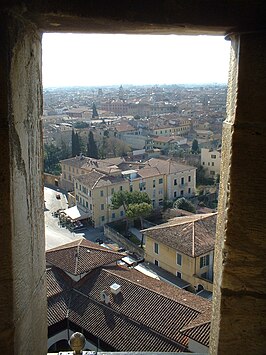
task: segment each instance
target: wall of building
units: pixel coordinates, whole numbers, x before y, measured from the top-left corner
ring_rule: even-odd
[[[46,354],[47,336],[47,330],[45,250],[43,202],[43,164],[41,115],[42,103],[41,74],[41,36],[36,27],[24,19],[6,13],[0,14],[0,39],[2,48],[0,52],[0,76],[1,84],[0,107],[0,135],[1,139],[0,174],[3,186],[0,204],[0,301],[0,353],[17,354]]]
[[[212,282],[205,281],[204,279],[200,279],[195,275],[200,275],[205,272],[209,272],[212,268],[213,252],[209,253],[210,257],[210,265],[200,268],[200,257],[196,257],[194,258],[177,251],[176,250],[168,246],[158,242],[150,237],[149,236],[147,231],[145,234],[146,241],[145,242],[145,260],[154,264],[156,259],[159,263],[159,266],[163,269],[175,275],[176,276],[179,271],[181,274],[181,278],[186,281],[190,283],[193,287],[201,284],[206,290],[211,291],[213,290]],[[181,265],[177,264],[177,252],[181,255],[182,260]],[[158,255],[155,251],[154,245],[155,241],[158,245]]]
[[[201,164],[206,170],[207,175],[213,177],[217,176],[215,175],[220,175],[221,156],[221,152],[216,150],[212,150],[204,148],[202,148],[201,151]]]
[[[182,196],[187,197],[193,196],[195,192],[196,184],[196,169],[194,168],[192,169],[191,169],[180,172],[174,174],[170,174],[165,177],[167,186],[167,199],[172,200]],[[181,182],[184,181],[183,183]]]

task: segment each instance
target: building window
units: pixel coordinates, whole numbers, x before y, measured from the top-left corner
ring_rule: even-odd
[[[123,186],[120,186],[120,191],[124,190],[123,189]]]
[[[212,166],[214,166],[214,162],[212,162]]]
[[[156,185],[156,181],[154,179],[153,181],[153,187],[154,189]]]
[[[174,195],[173,195],[175,199],[177,197],[177,193],[178,192],[174,191]]]
[[[200,268],[202,268],[209,265],[209,255],[205,255],[205,256],[200,257]]]
[[[184,191],[182,189],[180,192],[181,197],[182,196],[184,195]]]
[[[120,211],[120,216],[123,217],[124,213],[124,211]]]
[[[114,188],[111,189],[111,194],[114,194]]]
[[[112,219],[115,219],[115,213],[112,213]]]
[[[158,243],[155,242],[154,245],[154,253],[159,254],[159,247]]]
[[[181,266],[182,264],[182,255],[178,253],[176,255],[176,263]]]
[[[191,188],[188,188],[188,194],[191,194]]]
[[[177,179],[174,179],[174,184],[176,187],[177,183]]]
[[[159,266],[159,261],[155,259],[154,262],[155,265],[158,266]]]
[[[210,171],[210,175],[215,175],[215,171]]]
[[[205,165],[205,162],[202,162],[202,165]]]
[[[216,159],[216,155],[211,155],[212,160],[213,159]]]
[[[159,180],[159,184],[162,184],[163,182],[163,178],[160,178]]]
[[[88,208],[88,201],[86,201],[86,208]]]
[[[200,275],[200,276],[205,279],[208,279],[207,274],[207,272],[205,272]]]
[[[102,222],[106,221],[105,220],[105,216],[102,216],[101,219]]]
[[[104,210],[104,204],[101,204],[101,210]]]
[[[92,210],[92,204],[90,204],[90,210]]]
[[[103,197],[104,195],[103,190],[100,191],[100,196]]]
[[[184,185],[184,177],[182,177],[181,180],[181,185]]]
[[[181,279],[182,278],[182,274],[181,273],[177,271],[176,274],[177,277]]]
[[[188,182],[191,182],[191,176],[188,176]]]

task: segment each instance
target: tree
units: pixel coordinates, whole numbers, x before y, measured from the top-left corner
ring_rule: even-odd
[[[71,157],[69,156],[71,156],[69,146],[64,142],[66,141],[61,140],[61,155],[60,160],[66,159]]]
[[[193,154],[195,154],[199,153],[200,149],[199,148],[198,142],[195,138],[192,143],[192,148],[191,150]]]
[[[78,133],[75,133],[73,128],[72,133],[72,157],[74,157],[80,154],[81,150],[80,149],[80,139]]]
[[[61,159],[61,150],[53,144],[44,144],[44,171],[47,173],[55,175],[60,175],[61,171],[61,168],[59,162]]]
[[[144,218],[151,214],[153,207],[152,209],[152,205],[145,202],[143,202],[139,203],[129,204],[126,212],[126,216],[130,219],[135,219],[139,218],[140,220],[141,225],[141,229],[143,229],[143,218]]]
[[[207,177],[206,174],[206,169],[201,165],[197,168],[196,173],[196,184],[197,186],[202,185],[213,185],[214,183],[214,179],[211,177]]]
[[[110,137],[107,141],[107,148],[109,152],[112,152],[113,156],[118,157],[116,156],[120,156],[127,155],[127,154],[130,150],[129,146],[126,143],[119,139],[114,137]]]
[[[125,213],[126,217],[131,219],[140,218],[141,225],[143,229],[143,218],[151,213],[152,209],[151,201],[147,193],[144,193],[137,191],[130,192],[126,191],[120,191],[115,193],[114,193],[111,199],[112,209],[117,209],[123,206]],[[128,219],[127,221],[126,230],[128,229]]]
[[[98,149],[95,141],[94,138],[92,131],[90,131],[88,137],[87,152],[87,156],[97,159],[98,157]]]
[[[89,125],[87,122],[81,121],[79,122],[77,122],[73,124],[74,127],[78,129],[86,128],[90,126]]]
[[[173,207],[176,209],[180,209],[185,210],[189,212],[195,213],[196,211],[196,210],[193,204],[189,201],[183,197],[178,199],[174,202]]]
[[[94,118],[99,117],[96,107],[95,103],[93,103],[92,108],[93,112],[92,113],[92,118]]]

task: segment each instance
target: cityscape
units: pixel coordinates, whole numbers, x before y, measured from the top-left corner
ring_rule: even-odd
[[[223,84],[182,84],[176,85],[119,85],[96,87],[45,88],[42,120],[44,152],[44,208],[46,232],[46,243],[48,315],[48,352],[69,350],[68,337],[76,331],[82,332],[86,340],[85,349],[95,351],[156,351],[208,353],[213,285],[213,268],[222,140],[222,124],[225,118],[227,87]]]

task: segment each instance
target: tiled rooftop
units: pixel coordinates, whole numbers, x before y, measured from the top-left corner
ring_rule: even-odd
[[[180,252],[192,257],[196,257],[209,252],[214,249],[216,226],[216,220],[217,216],[216,212],[211,214],[194,215],[175,218],[169,222],[160,225],[155,227],[148,228],[143,231],[145,235]]]
[[[191,166],[180,164],[170,159],[165,160],[157,158],[150,158],[146,163],[146,165],[153,167],[157,167],[161,174],[172,174],[177,173],[183,171],[191,170],[195,170],[196,168]]]
[[[46,252],[46,259],[48,263],[61,269],[73,275],[79,275],[90,271],[101,266],[107,265],[113,263],[122,258],[124,254],[115,252],[99,246],[96,243],[90,242],[84,239],[78,240],[56,248],[51,249]]]
[[[135,270],[117,266],[110,266],[103,268],[95,269],[74,285],[73,289],[48,298],[48,319],[49,325],[59,322],[67,315],[69,321],[81,327],[86,331],[98,337],[119,351],[163,351],[177,352],[184,351],[188,344],[188,337],[180,332],[183,328],[185,332],[190,324],[203,314],[207,314],[211,306],[211,303],[192,294],[144,275]],[[110,286],[114,283],[121,285],[121,292],[116,296],[110,293]],[[100,293],[104,290],[111,296],[108,304],[101,302]],[[209,337],[209,332],[201,336]]]

